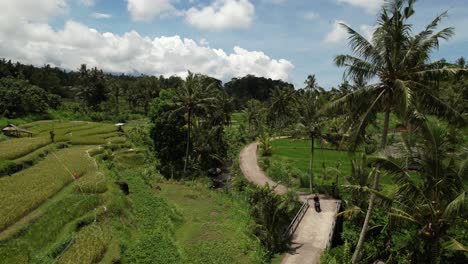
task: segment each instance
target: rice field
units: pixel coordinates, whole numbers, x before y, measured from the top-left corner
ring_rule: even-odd
[[[114,156],[115,151],[120,153],[115,156],[133,163],[143,159],[140,152],[125,153],[131,146],[124,135],[118,132],[113,124],[90,122],[60,121],[38,121],[20,126],[33,132],[33,138],[3,138],[0,142],[0,162],[21,165],[16,167],[14,173],[9,176],[0,177],[0,263],[93,263],[108,258],[112,260],[120,251],[119,243],[111,243],[113,238],[109,236],[111,225],[105,216],[96,218],[107,210],[111,212],[116,205],[110,201],[119,190],[111,182],[105,168],[100,169],[94,156],[106,151],[107,155]],[[55,132],[54,144],[50,137],[50,130]],[[114,249],[107,253],[113,244]]]
[[[122,138],[120,138],[113,124],[106,124],[90,122],[48,121],[40,121],[28,124],[21,126],[21,127],[32,131],[34,136],[30,138],[13,138],[6,140],[0,141],[0,160],[13,160],[18,159],[44,147],[52,143],[49,132],[54,130],[55,136],[55,142],[68,142],[75,145],[96,145],[108,143],[109,139],[113,139],[122,142]]]
[[[47,158],[34,166],[7,177],[0,178],[0,230],[4,229],[37,207],[60,190],[67,184],[75,180],[73,174],[82,176],[97,169],[92,159],[86,154],[86,147],[80,147],[78,148],[66,149],[55,152],[47,156]]]
[[[307,174],[309,170],[310,151],[311,145],[309,140],[286,139],[272,140],[273,152],[272,159],[278,161],[290,163],[294,167]],[[348,152],[344,151],[328,149],[321,149],[315,143],[314,159],[314,163],[313,163],[315,175],[319,177],[324,175],[326,173],[325,168],[338,168],[343,176],[351,174],[351,158]]]
[[[111,238],[111,234],[110,230],[106,230],[106,225],[98,223],[89,225],[83,228],[73,236],[73,240],[71,241],[71,245],[58,259],[57,263],[62,264],[79,264],[96,263],[100,261],[105,253],[107,245]]]
[[[11,139],[0,142],[0,160],[12,160],[17,159],[30,153],[36,150],[46,146],[51,143],[50,138],[44,137],[33,137],[31,138],[19,138]]]

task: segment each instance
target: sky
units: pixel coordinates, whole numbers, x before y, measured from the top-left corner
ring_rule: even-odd
[[[188,70],[209,75],[225,81],[248,74],[291,82],[298,88],[302,87],[307,75],[316,74],[319,85],[329,88],[342,82],[343,70],[334,65],[333,60],[336,55],[350,53],[346,33],[338,23],[346,23],[367,37],[371,37],[380,10],[385,0],[0,0],[0,57],[40,66],[46,64],[74,71],[83,63],[91,67],[97,67],[109,72],[134,74],[186,76]],[[443,58],[452,61],[461,56],[468,57],[468,0],[418,0],[415,6],[416,14],[410,22],[414,25],[415,32],[419,31],[436,16],[444,11],[448,11],[449,16],[445,18],[442,27],[454,26],[456,34],[451,40],[442,43],[439,50],[432,55],[433,60]]]

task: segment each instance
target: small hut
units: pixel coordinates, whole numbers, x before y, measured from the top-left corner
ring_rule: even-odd
[[[7,136],[20,137],[24,135],[29,136],[27,137],[32,137],[33,133],[33,132],[20,128],[12,124],[10,124],[8,125],[2,129],[2,132]]]
[[[123,125],[124,127],[125,123],[119,123],[115,124],[116,127],[118,132],[124,132],[123,129]]]

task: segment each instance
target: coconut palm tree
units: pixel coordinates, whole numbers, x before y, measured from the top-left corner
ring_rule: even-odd
[[[273,123],[273,127],[278,128],[284,128],[287,122],[287,119],[291,116],[295,109],[296,98],[295,94],[295,90],[289,87],[278,87],[273,90],[270,98],[269,113],[269,121]]]
[[[452,248],[466,251],[466,247],[448,236],[448,229],[458,221],[463,220],[462,212],[468,206],[465,199],[466,195],[463,181],[468,175],[468,158],[459,159],[451,152],[452,148],[447,129],[439,124],[426,122],[421,127],[421,140],[411,147],[407,146],[402,155],[395,156],[391,154],[382,153],[374,157],[375,161],[381,168],[394,175],[396,182],[399,187],[390,215],[391,222],[402,223],[410,223],[419,227],[419,238],[425,246],[426,254],[419,256],[418,263],[440,263],[442,244],[448,244]],[[421,259],[429,257],[429,259]]]
[[[263,126],[265,122],[266,110],[264,106],[260,101],[254,99],[250,99],[252,100],[247,101],[245,109],[242,111],[246,122],[248,125],[248,129],[250,136],[263,133]]]
[[[328,138],[325,133],[323,129],[325,118],[325,116],[320,110],[324,104],[324,98],[317,93],[313,90],[308,90],[298,99],[299,105],[298,104],[299,117],[300,117],[298,125],[296,129],[299,133],[310,139],[311,144],[309,166],[309,184],[310,192],[312,192],[313,186],[313,169],[315,142],[317,140],[327,140]]]
[[[215,102],[216,91],[214,88],[217,84],[214,82],[210,84],[206,85],[206,80],[203,76],[189,72],[188,76],[182,86],[176,90],[174,101],[175,108],[172,112],[172,114],[183,113],[186,115],[187,131],[186,150],[184,166],[183,172],[186,173],[187,168],[190,157],[191,133],[193,124],[193,120],[196,115],[208,112]]]
[[[430,56],[433,51],[438,49],[440,40],[448,40],[454,33],[453,28],[445,28],[436,32],[438,26],[447,13],[444,13],[437,17],[419,33],[414,36],[412,26],[408,21],[415,12],[413,8],[414,0],[393,0],[387,2],[380,14],[376,30],[370,41],[349,26],[342,24],[349,34],[349,43],[354,55],[340,55],[335,58],[336,65],[345,68],[344,77],[366,81],[378,80],[375,84],[366,86],[344,96],[333,103],[330,108],[352,108],[351,106],[361,104],[358,111],[359,117],[352,123],[354,134],[350,137],[355,144],[362,141],[367,126],[375,120],[377,113],[384,112],[384,117],[380,148],[385,148],[387,144],[387,138],[389,127],[390,113],[394,112],[399,116],[404,117],[410,112],[423,111],[436,114],[457,116],[461,119],[460,115],[437,97],[433,88],[439,79],[456,74],[460,69],[447,68],[436,62],[430,62]],[[369,223],[374,207],[375,194],[371,193],[369,197],[368,209],[352,262],[356,263],[359,261]],[[373,188],[377,189],[379,182],[379,173],[374,177]]]

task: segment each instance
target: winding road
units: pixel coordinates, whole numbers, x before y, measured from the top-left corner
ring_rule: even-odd
[[[293,235],[292,245],[289,251],[282,260],[282,264],[316,264],[320,263],[320,256],[327,247],[330,240],[330,236],[333,232],[334,224],[339,205],[339,201],[334,199],[329,199],[325,197],[321,197],[321,206],[322,212],[318,213],[313,209],[313,202],[310,202],[310,208],[306,213]],[[259,186],[264,186],[268,184],[274,192],[281,195],[286,193],[288,189],[285,185],[278,184],[268,177],[258,165],[257,151],[258,143],[251,143],[240,152],[240,167],[247,180]],[[302,202],[310,196],[304,195],[300,196]]]

